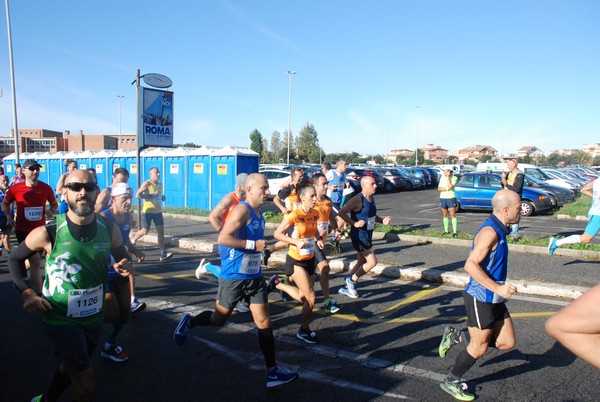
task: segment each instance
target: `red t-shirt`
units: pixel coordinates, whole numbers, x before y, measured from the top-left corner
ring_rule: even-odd
[[[25,182],[19,183],[9,188],[5,195],[5,201],[9,203],[16,201],[17,206],[17,210],[15,222],[15,230],[29,232],[34,229],[45,224],[45,209],[47,200],[51,204],[56,203],[55,195],[52,188],[45,183],[38,181],[37,185],[33,187],[28,187]]]

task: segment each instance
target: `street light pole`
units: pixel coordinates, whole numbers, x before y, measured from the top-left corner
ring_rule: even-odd
[[[121,106],[121,102],[124,97],[123,95],[117,95],[119,103],[119,140],[118,142],[119,144],[117,148],[118,150],[121,146],[122,140],[122,129],[121,131],[122,124],[121,126],[122,119],[122,115],[121,110],[122,112]]]
[[[288,111],[288,127],[287,150],[287,163],[289,166],[290,158],[290,147],[291,125],[291,106],[292,84],[292,76],[296,74],[296,71],[292,71],[288,70],[285,72],[288,74],[289,78],[289,88]]]
[[[415,167],[419,166],[418,165],[418,153],[419,133],[420,114],[420,110],[421,106],[419,105],[416,106],[417,110],[417,124],[416,141],[415,160]]]
[[[13,114],[12,118],[14,135],[15,163],[20,163],[19,140],[18,124],[17,115],[16,93],[14,71],[14,67],[12,45],[12,39],[10,19],[9,0],[5,0],[6,21],[7,25],[8,46],[9,56],[9,63],[11,84],[12,96],[12,104]]]

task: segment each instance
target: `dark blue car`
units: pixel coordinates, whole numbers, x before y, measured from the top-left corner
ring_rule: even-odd
[[[501,176],[493,173],[477,172],[463,174],[455,186],[455,191],[458,204],[458,209],[468,209],[487,210],[492,211],[492,206],[491,202],[493,197],[502,187]],[[546,211],[552,209],[552,203],[548,194],[540,190],[524,186],[523,191],[521,205],[521,215],[528,216],[535,212]]]

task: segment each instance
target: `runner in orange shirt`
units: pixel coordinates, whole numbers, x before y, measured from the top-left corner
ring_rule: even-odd
[[[318,343],[316,333],[310,330],[310,320],[316,299],[314,288],[315,258],[315,247],[323,249],[323,239],[317,231],[317,224],[319,217],[319,212],[314,208],[317,200],[316,191],[312,183],[308,181],[299,185],[297,189],[301,203],[299,207],[287,215],[274,233],[274,237],[278,240],[290,244],[286,262],[285,271],[291,282],[296,283],[297,287],[281,283],[276,274],[269,279],[268,289],[269,293],[275,289],[285,292],[290,296],[303,304],[302,313],[302,325],[297,334],[298,338],[310,344]],[[288,231],[292,226],[295,230],[289,236]]]

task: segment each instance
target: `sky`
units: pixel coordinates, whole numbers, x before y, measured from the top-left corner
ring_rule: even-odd
[[[36,128],[92,134],[136,134],[136,95],[134,82],[137,68],[143,73],[160,73],[172,79],[174,96],[174,142],[213,146],[250,146],[249,134],[256,128],[268,141],[274,131],[286,132],[289,118],[293,136],[307,124],[314,126],[324,153],[356,152],[373,155],[432,143],[453,152],[471,145],[490,145],[502,153],[515,152],[523,146],[536,146],[546,152],[558,149],[581,149],[583,144],[600,142],[600,3],[596,0],[438,0],[308,0],[304,1],[212,0],[138,0],[54,1],[15,0],[9,2],[19,129]],[[0,136],[9,136],[12,125],[12,95],[5,9],[2,1],[0,27]],[[289,113],[290,77],[285,71],[292,71],[291,119]]]

